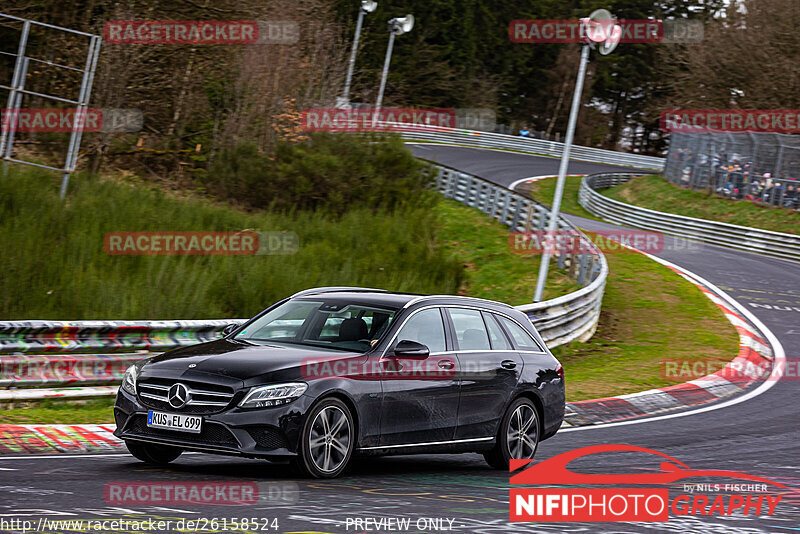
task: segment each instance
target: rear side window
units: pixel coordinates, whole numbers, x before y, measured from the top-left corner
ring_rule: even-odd
[[[454,326],[459,350],[490,350],[490,346],[488,334],[480,311],[467,309],[455,308],[449,308],[448,310]]]
[[[514,340],[519,350],[528,350],[532,351],[543,352],[543,350],[529,333],[515,322],[502,316],[496,316]]]
[[[513,348],[508,341],[500,326],[495,320],[495,315],[488,313],[484,313],[483,316],[489,334],[492,350],[509,350]]]

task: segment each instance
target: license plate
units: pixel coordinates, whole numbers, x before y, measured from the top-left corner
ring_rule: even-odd
[[[148,417],[147,426],[155,428],[175,430],[184,432],[197,433],[201,433],[202,417],[186,415],[164,413],[162,412],[148,411]]]

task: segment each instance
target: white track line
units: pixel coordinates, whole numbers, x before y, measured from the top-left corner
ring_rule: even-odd
[[[532,181],[536,181],[549,178],[557,178],[557,175],[539,175],[520,179],[513,182],[507,187],[514,192],[517,186],[522,183]],[[585,176],[582,174],[570,174],[565,176],[568,178],[573,177],[578,177]]]
[[[558,431],[559,433],[646,423],[681,417],[689,416],[729,407],[754,398],[764,393],[774,386],[782,375],[786,364],[785,352],[777,337],[754,315],[746,308],[712,283],[690,271],[661,258],[639,251],[654,261],[666,266],[674,268],[693,278],[700,283],[723,298],[742,315],[752,322],[764,335],[770,343],[774,351],[773,372],[764,382],[751,392],[724,402],[684,412],[641,419],[567,428]]]

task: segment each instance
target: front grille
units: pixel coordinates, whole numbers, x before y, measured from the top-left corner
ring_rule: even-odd
[[[149,436],[212,445],[217,445],[239,447],[240,445],[232,433],[224,426],[218,423],[205,421],[202,424],[202,431],[198,434],[168,430],[162,429],[147,427],[147,416],[142,414],[136,414],[132,419],[125,431],[126,435],[128,433],[145,437]]]
[[[287,443],[282,433],[276,427],[265,425],[253,425],[247,427],[247,431],[259,447],[262,448],[271,450],[283,448],[287,448]]]
[[[191,381],[155,378],[141,379],[137,384],[138,397],[142,404],[155,409],[175,411],[190,414],[213,414],[224,410],[230,403],[234,395],[233,389],[229,387]],[[168,403],[168,393],[171,387],[177,383],[181,383],[189,389],[189,400],[182,408],[175,408]]]

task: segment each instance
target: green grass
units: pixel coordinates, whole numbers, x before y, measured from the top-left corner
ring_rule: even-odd
[[[114,403],[114,397],[103,397],[103,398],[75,401],[53,400],[49,399],[44,401],[28,402],[0,408],[0,424],[30,424],[34,423],[67,424],[89,424],[114,423],[112,408]]]
[[[674,384],[674,380],[663,377],[663,360],[728,362],[738,354],[738,335],[717,306],[704,296],[702,292],[669,269],[637,253],[606,253],[609,272],[597,333],[586,343],[572,343],[558,348],[554,351],[565,366],[568,401],[575,401],[624,394]],[[596,220],[578,204],[577,199],[580,177],[567,178],[562,206],[564,212]],[[547,204],[551,203],[556,179],[552,178],[525,184],[533,197]]]
[[[439,240],[447,251],[462,262],[466,270],[466,277],[460,289],[461,294],[500,301],[515,305],[530,303],[532,299],[539,268],[539,255],[511,253],[508,228],[493,220],[479,211],[464,206],[453,200],[446,200],[438,205]],[[578,285],[563,272],[554,268],[551,271],[543,298],[548,299],[579,289]]]
[[[793,234],[800,234],[800,213],[793,210],[754,203],[746,200],[732,200],[702,191],[681,188],[674,185],[659,175],[645,175],[633,179],[619,186],[601,191],[605,196],[624,202],[649,209],[681,215]]]
[[[664,361],[705,361],[728,362],[738,354],[738,335],[719,308],[697,288],[670,270],[640,254],[627,254],[606,254],[610,272],[604,296],[599,325],[594,337],[586,343],[572,343],[554,350],[565,367],[568,401],[574,401],[630,393],[677,383],[663,376]]]
[[[581,176],[573,177],[567,176],[565,179],[565,184],[560,211],[595,220],[600,220],[588,212],[578,202],[578,193],[582,177]],[[529,195],[547,205],[551,205],[555,192],[556,178],[547,178],[531,182],[522,183],[515,188],[520,193]]]
[[[145,319],[250,317],[273,301],[310,286],[355,285],[425,293],[456,293],[464,278],[461,263],[437,245],[435,203],[440,199],[420,199],[420,204],[393,211],[376,211],[369,207],[359,207],[334,217],[308,212],[281,214],[261,211],[249,213],[203,199],[177,198],[158,189],[79,175],[74,177],[66,203],[58,200],[58,176],[13,166],[7,178],[0,177],[0,240],[5,248],[0,260],[0,319]],[[299,237],[300,251],[292,255],[218,256],[123,256],[106,254],[103,245],[104,234],[115,231],[236,231],[245,229],[295,232]]]

